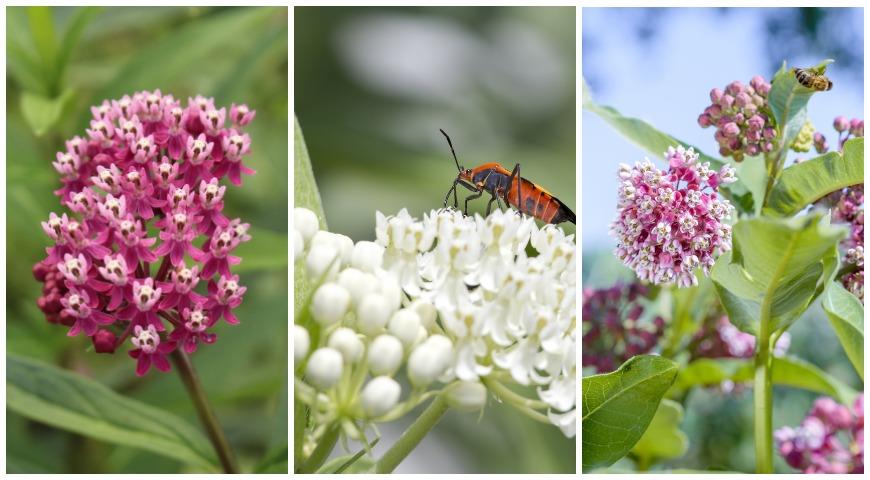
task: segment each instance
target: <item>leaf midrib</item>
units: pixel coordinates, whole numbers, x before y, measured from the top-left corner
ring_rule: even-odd
[[[585,420],[602,408],[613,401],[619,398],[629,390],[641,384],[648,382],[673,370],[677,370],[675,366],[669,366],[668,368],[660,372],[645,378],[637,382],[632,384],[621,390],[617,394],[610,397],[583,416],[580,420]]]

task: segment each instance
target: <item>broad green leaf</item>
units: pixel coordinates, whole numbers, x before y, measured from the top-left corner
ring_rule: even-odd
[[[306,144],[298,120],[294,117],[294,207],[306,208],[312,211],[317,215],[321,229],[326,230],[327,226],[320,195],[314,175]],[[309,295],[310,287],[302,263],[294,264],[294,305],[298,311]]]
[[[831,193],[852,185],[864,183],[864,138],[853,138],[846,142],[843,154],[831,152],[789,167],[783,170],[770,193],[764,213],[774,216],[792,216],[808,205]]]
[[[685,454],[688,448],[688,438],[684,432],[679,429],[683,416],[683,408],[680,403],[664,398],[659,405],[654,417],[641,438],[630,451],[637,460],[639,465],[644,466],[644,470],[657,461],[679,458]]]
[[[251,228],[249,232],[252,238],[238,247],[235,254],[243,260],[236,268],[240,271],[271,270],[284,270],[288,263],[287,251],[288,247],[288,234],[266,230]]]
[[[768,99],[776,121],[777,131],[779,135],[779,150],[784,154],[786,149],[791,145],[807,118],[807,104],[812,95],[817,92],[798,83],[792,70],[784,63],[774,77]],[[833,61],[829,59],[822,62],[816,67],[821,69]]]
[[[98,382],[52,366],[21,357],[8,355],[6,359],[6,402],[7,408],[35,421],[104,441],[142,449],[179,460],[209,472],[218,472],[216,454],[207,439],[186,421],[170,413],[118,394]]]
[[[856,394],[850,387],[814,365],[793,356],[774,357],[772,364],[772,381],[774,385],[785,386],[802,389],[833,397],[842,402],[850,403]],[[752,381],[754,372],[753,361],[749,359],[727,358],[702,358],[693,361],[681,369],[674,384],[674,393],[680,393],[696,386],[716,386],[727,380],[736,383],[748,383]]]
[[[28,124],[31,128],[36,136],[42,136],[54,126],[61,117],[64,111],[74,97],[73,91],[68,89],[58,97],[54,98],[48,98],[38,94],[32,93],[26,91],[22,93],[21,100],[21,106],[23,115]]]
[[[655,414],[658,404],[675,379],[678,368],[676,363],[659,356],[641,355],[630,359],[614,372],[586,377],[582,381],[582,457],[584,470],[611,465],[628,453],[641,437]]]
[[[48,83],[55,86],[56,74],[56,69],[57,43],[55,37],[55,30],[51,7],[28,7],[27,11],[28,23],[34,45],[41,59],[42,69],[44,75],[50,79]]]
[[[677,139],[657,129],[644,120],[624,116],[613,107],[598,104],[592,99],[590,90],[584,79],[582,87],[582,108],[588,111],[594,113],[633,143],[658,158],[662,158],[669,147],[681,145],[687,148],[692,147],[698,153],[700,162],[710,162],[711,168],[719,169],[726,161],[712,157],[704,153],[698,148]],[[733,201],[739,210],[747,213],[752,212],[755,203],[752,194],[738,178],[738,181],[727,186],[721,186],[719,191],[727,198]]]
[[[864,307],[860,300],[848,291],[837,282],[832,282],[825,291],[822,302],[822,306],[825,310],[847,356],[863,381],[863,359],[864,339],[863,335],[864,319]]]
[[[837,243],[845,234],[844,228],[830,225],[827,218],[816,214],[788,219],[777,219],[762,217],[741,220],[734,227],[732,240],[734,249],[718,259],[711,274],[718,295],[731,320],[739,329],[757,336],[761,323],[767,321],[767,333],[786,328],[798,318],[821,292],[835,271],[837,263]]]

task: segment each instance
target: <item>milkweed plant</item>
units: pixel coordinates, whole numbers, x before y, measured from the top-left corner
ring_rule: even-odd
[[[243,129],[256,115],[244,105],[217,108],[213,99],[200,96],[183,101],[157,90],[140,92],[94,106],[87,134],[69,139],[52,164],[61,177],[61,187],[54,192],[66,212],[52,213],[41,225],[50,242],[46,257],[33,267],[33,274],[44,286],[37,304],[49,322],[67,328],[68,337],[88,336],[97,354],[111,355],[120,351],[135,362],[135,375],[143,376],[155,369],[167,373],[172,367],[172,358],[195,400],[226,470],[236,471],[233,456],[208,406],[187,356],[218,341],[212,329],[220,321],[234,326],[241,322],[233,312],[242,302],[246,289],[231,269],[243,260],[232,253],[240,244],[250,240],[249,224],[223,215],[227,183],[240,187],[243,175],[255,173],[242,160],[251,150],[251,138]]]
[[[293,337],[295,366],[296,438],[295,468],[297,473],[391,472],[408,456],[448,409],[483,414],[486,406],[496,400],[531,418],[560,430],[568,438],[576,436],[576,277],[574,237],[554,225],[537,226],[534,219],[511,210],[471,216],[454,209],[431,210],[418,220],[403,209],[394,215],[375,214],[374,241],[354,241],[347,236],[328,232],[312,209],[294,209],[294,255],[298,289],[301,280],[312,289],[297,308]],[[427,405],[408,428],[380,458],[373,458],[372,447],[380,440],[379,425],[407,416],[420,405]],[[347,455],[325,462],[340,438]],[[363,445],[356,454],[348,450],[348,439]]]
[[[584,471],[607,472],[615,462],[645,471],[662,462],[672,466],[687,452],[689,440],[679,427],[688,392],[700,387],[722,395],[742,395],[751,390],[756,473],[773,473],[775,453],[783,467],[806,473],[863,473],[863,394],[829,373],[789,353],[791,337],[787,330],[818,300],[855,371],[863,380],[863,119],[838,116],[831,121],[832,129],[817,129],[806,114],[809,101],[827,101],[825,90],[798,78],[785,63],[770,81],[758,74],[747,83],[735,81],[709,92],[710,103],[697,118],[698,127],[712,130],[719,157],[711,156],[660,131],[643,121],[624,116],[614,109],[596,104],[586,91],[583,106],[664,162],[648,160],[622,165],[615,171],[617,215],[609,228],[615,243],[614,256],[633,273],[615,285],[590,287],[583,291],[582,316],[583,352],[582,457]],[[773,425],[773,384],[812,391],[818,398],[800,425]],[[816,76],[824,76],[831,59],[807,70]]]

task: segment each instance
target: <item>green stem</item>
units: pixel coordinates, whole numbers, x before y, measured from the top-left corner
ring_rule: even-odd
[[[321,438],[316,448],[296,472],[301,474],[314,473],[325,462],[338,440],[341,431],[339,423],[335,422],[325,433]]]
[[[376,473],[380,474],[385,473],[391,473],[410,453],[422,440],[425,435],[433,428],[448,409],[447,401],[444,395],[438,395],[432,402],[401,436],[397,442],[383,455],[376,465]]]
[[[193,402],[198,415],[217,454],[225,473],[240,473],[234,454],[218,421],[210,405],[189,357],[179,348],[172,352],[171,357],[188,392]]]
[[[773,473],[772,395],[770,337],[768,330],[768,323],[763,318],[758,338],[758,348],[755,360],[754,395],[754,426],[756,461],[756,474]]]

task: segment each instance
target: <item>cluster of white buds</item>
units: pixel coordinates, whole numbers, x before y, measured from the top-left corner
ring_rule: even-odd
[[[576,275],[574,238],[552,224],[538,228],[533,219],[511,211],[497,211],[486,217],[467,217],[452,209],[435,210],[416,221],[405,209],[395,216],[376,215],[376,241],[353,242],[349,237],[321,230],[315,213],[298,207],[294,213],[296,269],[304,269],[306,283],[316,286],[307,304],[297,312],[294,330],[295,387],[297,397],[311,407],[315,426],[339,422],[349,438],[360,438],[359,422],[391,422],[432,396],[443,395],[451,407],[464,411],[479,411],[487,403],[488,393],[534,418],[557,425],[568,438],[576,435]],[[508,386],[535,386],[538,398],[526,398]]]

